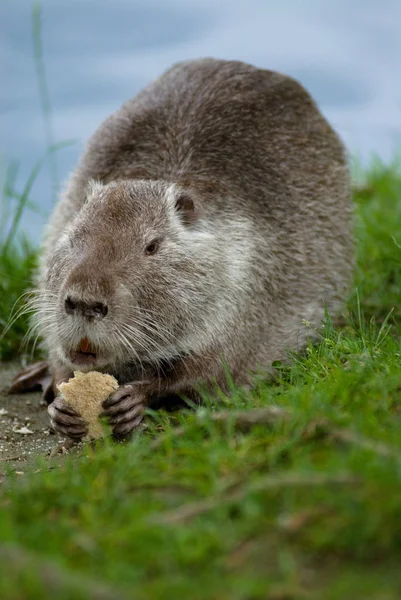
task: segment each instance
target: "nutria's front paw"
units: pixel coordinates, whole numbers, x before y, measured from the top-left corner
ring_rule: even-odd
[[[59,433],[74,440],[78,440],[82,438],[87,434],[88,430],[86,422],[79,416],[77,412],[68,405],[61,396],[57,396],[53,402],[49,405],[48,410],[52,427]]]
[[[102,416],[107,417],[109,423],[112,427],[114,437],[121,438],[128,436],[137,428],[143,419],[143,415],[146,404],[146,397],[142,385],[133,383],[121,387],[107,399],[103,403],[103,411]]]

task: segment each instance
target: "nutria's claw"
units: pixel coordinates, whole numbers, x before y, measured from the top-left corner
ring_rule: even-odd
[[[102,416],[107,417],[109,423],[113,429],[113,436],[117,438],[125,437],[129,435],[136,429],[143,419],[143,414],[145,406],[145,396],[143,392],[143,386],[135,384],[130,384],[119,389],[107,399],[103,403],[103,411]]]
[[[55,398],[55,400],[48,406],[48,412],[50,416],[51,426],[59,433],[67,437],[74,439],[80,439],[86,435],[88,431],[86,423],[78,414],[77,412],[68,405],[60,395]]]

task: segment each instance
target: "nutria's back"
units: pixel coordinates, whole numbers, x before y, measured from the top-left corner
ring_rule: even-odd
[[[261,201],[265,210],[273,210],[280,195],[287,190],[289,196],[293,196],[293,186],[316,190],[316,185],[324,185],[324,174],[331,167],[344,167],[346,162],[343,145],[316,107],[310,96],[298,82],[282,74],[257,68],[240,62],[203,59],[176,64],[107,119],[94,134],[79,166],[77,174],[84,185],[90,179],[99,179],[105,183],[118,179],[147,178],[171,181],[188,180],[225,187],[231,192],[253,192],[263,186],[263,198],[254,197],[253,202]]]

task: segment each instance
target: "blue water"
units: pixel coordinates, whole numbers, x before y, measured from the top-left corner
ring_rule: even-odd
[[[353,154],[367,162],[374,152],[386,161],[391,159],[401,142],[401,0],[233,0],[48,0],[42,0],[42,30],[45,64],[51,100],[55,142],[73,138],[76,144],[57,152],[57,168],[59,179],[63,183],[79,157],[83,143],[105,117],[175,61],[200,56],[241,59],[262,67],[283,71],[299,79],[310,91],[327,117],[338,131]],[[19,159],[18,191],[45,149],[45,139],[32,50],[31,2],[27,0],[4,0],[0,5],[0,163],[3,172],[8,161],[13,158]],[[32,189],[31,198],[40,208],[43,214],[26,213],[22,227],[34,241],[39,240],[45,219],[52,206],[49,169],[46,163]]]

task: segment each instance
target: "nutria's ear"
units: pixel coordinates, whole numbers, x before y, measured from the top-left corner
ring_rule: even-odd
[[[184,224],[190,225],[196,222],[200,216],[201,210],[198,202],[193,199],[188,193],[184,192],[180,192],[175,201],[175,209]]]

